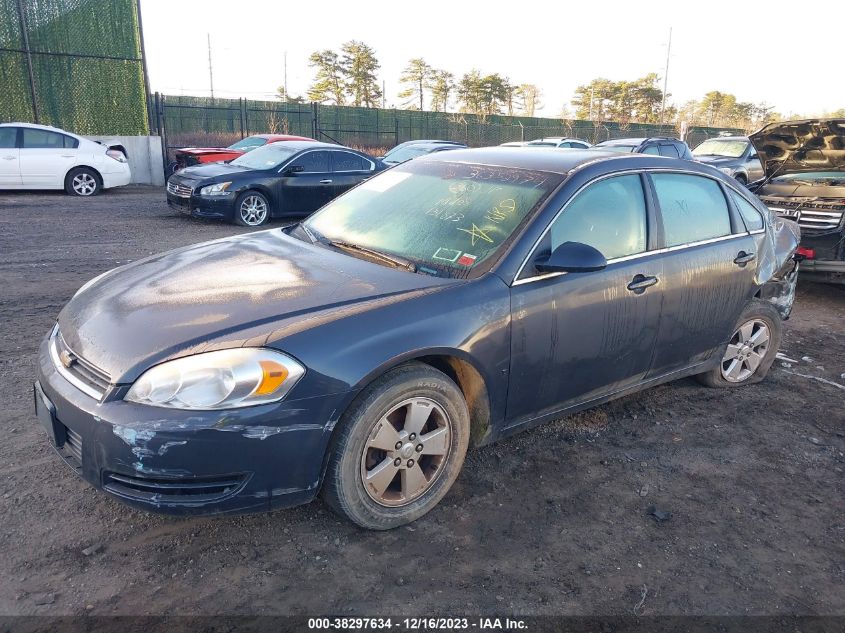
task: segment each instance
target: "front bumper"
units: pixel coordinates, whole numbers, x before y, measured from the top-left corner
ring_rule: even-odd
[[[122,400],[127,387],[116,387],[99,401],[79,390],[55,370],[46,339],[39,348],[39,369],[35,398],[40,389],[52,407],[54,432],[51,442],[64,460],[89,483],[133,506],[166,514],[210,514],[255,512],[309,502],[318,491],[334,412],[339,410],[346,393],[224,411],[184,411],[145,406]]]
[[[230,220],[234,215],[235,194],[210,197],[204,197],[194,194],[189,197],[182,197],[167,191],[167,205],[181,213],[195,217]]]

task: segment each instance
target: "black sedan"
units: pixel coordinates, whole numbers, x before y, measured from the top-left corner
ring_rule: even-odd
[[[775,219],[754,195],[714,168],[670,158],[576,150],[491,148],[440,153],[392,168],[333,201],[302,223],[187,247],[127,264],[85,284],[64,308],[40,349],[35,409],[58,453],[91,484],[135,506],[167,513],[202,514],[267,510],[307,502],[320,492],[336,511],[368,529],[389,529],[423,516],[444,497],[460,472],[468,445],[483,445],[566,414],[661,383],[696,374],[706,385],[731,388],[761,381],[773,363],[794,291],[795,224]]]
[[[167,201],[172,208],[199,217],[224,219],[245,226],[260,226],[275,217],[308,215],[339,195],[385,168],[379,160],[346,147],[313,141],[291,141],[269,144],[245,154],[227,163],[215,163],[189,167],[171,176],[167,184]]]

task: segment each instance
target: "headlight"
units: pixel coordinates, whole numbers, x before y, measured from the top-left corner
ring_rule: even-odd
[[[722,168],[718,168],[719,170],[727,175],[731,176],[733,174],[734,170],[733,168],[728,167],[724,167]]]
[[[200,195],[205,196],[209,196],[224,195],[228,193],[228,187],[233,183],[229,182],[224,182],[211,185],[201,188]]]
[[[277,401],[284,397],[304,374],[305,370],[300,364],[285,354],[262,348],[238,348],[198,354],[163,363],[148,370],[134,383],[125,397],[126,400],[142,404],[170,408],[196,410],[211,410],[244,407]]]

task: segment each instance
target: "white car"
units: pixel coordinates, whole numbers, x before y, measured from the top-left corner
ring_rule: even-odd
[[[527,143],[528,146],[541,146],[562,148],[583,149],[588,149],[591,145],[585,141],[576,138],[562,137],[543,137],[545,138],[536,139]]]
[[[65,190],[68,194],[82,196],[96,195],[100,190],[129,184],[131,174],[125,149],[118,144],[108,144],[92,141],[57,128],[27,123],[2,123],[0,127],[0,190],[11,189],[40,189]]]

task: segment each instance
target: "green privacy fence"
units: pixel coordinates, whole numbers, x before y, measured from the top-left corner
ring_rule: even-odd
[[[469,114],[321,105],[314,103],[290,103],[156,94],[155,99],[156,125],[169,147],[230,143],[249,134],[260,133],[294,134],[365,148],[386,148],[408,140],[427,138],[460,141],[472,146],[494,145],[511,141],[531,140],[547,136],[572,136],[595,143],[612,138],[647,136],[679,136],[679,130],[673,125],[628,124],[511,116],[484,116]],[[687,131],[686,140],[692,146],[723,131],[742,133],[738,130],[694,127]]]
[[[148,133],[147,103],[137,0],[0,0],[0,121],[30,121],[61,127],[80,134],[144,135]]]

